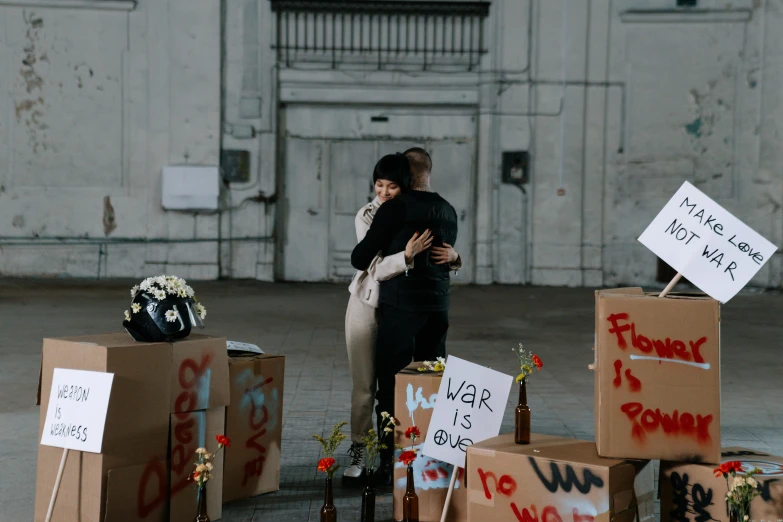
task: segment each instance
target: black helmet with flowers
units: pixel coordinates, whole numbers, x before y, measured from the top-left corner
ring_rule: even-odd
[[[140,285],[134,286],[131,290],[131,309],[125,311],[124,327],[134,340],[142,342],[169,342],[187,337],[193,327],[203,328],[203,320],[206,315],[206,309],[196,300],[194,292],[184,279],[173,276],[162,275],[145,279]]]

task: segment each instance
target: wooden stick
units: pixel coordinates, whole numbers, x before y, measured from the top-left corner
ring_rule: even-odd
[[[678,283],[682,276],[682,274],[678,272],[668,284],[658,297],[664,297],[672,290],[674,286]]]
[[[451,478],[449,487],[442,512],[440,522],[445,522],[447,517],[450,501],[455,485],[456,479],[461,468],[454,466],[453,472]]]
[[[48,510],[45,521],[50,522],[53,514],[53,511],[57,495],[61,481],[69,449],[65,448],[63,452],[59,468],[51,498]]]

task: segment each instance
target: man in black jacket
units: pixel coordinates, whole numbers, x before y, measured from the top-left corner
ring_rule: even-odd
[[[378,382],[376,414],[379,420],[383,411],[393,414],[395,375],[413,361],[433,360],[437,357],[445,357],[445,343],[448,327],[448,312],[450,304],[450,282],[448,261],[441,257],[436,261],[429,250],[414,256],[413,267],[404,274],[380,283],[378,322],[375,365]],[[365,270],[379,251],[386,256],[405,250],[406,244],[415,232],[421,234],[430,229],[434,238],[432,245],[441,251],[456,242],[458,223],[456,211],[446,200],[430,190],[431,158],[423,148],[412,148],[403,154],[410,164],[411,177],[410,189],[380,206],[367,234],[352,252],[351,263],[358,270]]]

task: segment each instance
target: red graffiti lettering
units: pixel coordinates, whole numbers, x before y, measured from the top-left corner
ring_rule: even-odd
[[[539,522],[537,513],[536,508],[533,504],[530,508],[533,514],[531,517],[529,510],[525,508],[522,509],[522,513],[521,514],[513,501],[510,505],[514,514],[519,522]]]
[[[147,464],[142,474],[137,493],[137,511],[139,518],[145,518],[155,509],[160,506],[165,502],[167,481],[166,476],[166,470],[164,464],[158,461]]]
[[[618,324],[618,320],[627,320],[630,316],[626,313],[622,313],[618,314],[612,314],[606,319],[612,323],[612,328],[609,329],[609,333],[617,336],[618,347],[624,350],[627,346],[627,343],[623,334],[623,332],[630,330],[631,327],[627,324],[622,326]]]
[[[700,347],[707,341],[707,337],[702,337],[695,341],[688,341],[690,348],[690,353],[684,342],[680,340],[667,338],[663,339],[655,339],[637,333],[635,323],[625,324],[620,323],[629,321],[629,313],[611,314],[607,319],[612,324],[607,333],[616,335],[618,348],[625,350],[628,344],[624,333],[630,330],[632,346],[643,353],[648,354],[654,351],[659,358],[666,359],[680,359],[684,361],[694,361],[698,363],[704,363],[704,359],[700,353]]]
[[[518,522],[539,522],[536,506],[531,504],[530,510],[523,508],[521,512],[513,501],[510,506]],[[540,522],[562,522],[562,518],[557,509],[553,506],[547,506],[542,510]],[[577,509],[573,508],[572,513],[574,522],[594,522],[594,516],[588,515],[580,515]]]
[[[622,383],[621,368],[622,370],[622,361],[618,359],[614,363],[614,367],[616,375],[613,381],[614,388],[619,388]]]
[[[179,368],[178,375],[179,384],[184,389],[189,389],[197,385],[200,378],[206,371],[211,361],[211,354],[203,354],[200,364],[191,359],[187,359],[183,360]],[[189,380],[187,374],[189,369],[192,375]]]
[[[481,480],[485,495],[487,499],[493,499],[487,483],[487,478],[491,478],[494,482],[494,488],[496,492],[509,497],[516,491],[517,487],[516,481],[508,475],[502,475],[499,481],[493,472],[484,472],[482,468],[478,468],[478,473]]]
[[[544,508],[542,513],[541,520],[543,522],[562,522],[562,519],[559,514],[556,508],[552,506],[548,506]]]
[[[242,486],[245,486],[251,477],[260,477],[263,472],[267,450],[260,440],[267,432],[265,427],[269,420],[269,413],[266,404],[256,404],[256,396],[255,392],[264,386],[273,382],[273,377],[268,378],[246,390],[245,396],[250,398],[251,405],[248,418],[248,425],[255,433],[246,440],[246,447],[257,451],[257,455],[245,462]],[[260,409],[261,415],[260,419],[256,421],[257,413]]]
[[[173,476],[171,479],[170,496],[174,497],[178,492],[184,489],[190,484],[191,469],[189,465],[196,448],[196,443],[198,434],[195,420],[192,413],[196,408],[207,406],[198,404],[198,387],[210,385],[201,378],[208,370],[211,360],[211,354],[203,354],[199,363],[192,359],[184,359],[180,364],[178,371],[178,382],[182,390],[175,400],[175,424],[173,425],[171,445],[171,468]]]
[[[680,414],[676,409],[671,415],[667,413],[661,413],[660,409],[645,409],[641,403],[635,402],[630,402],[622,405],[620,410],[627,415],[633,426],[631,436],[643,442],[647,433],[655,433],[660,427],[666,435],[683,435],[693,437],[702,444],[711,442],[709,427],[713,419],[713,414],[703,416],[699,414],[695,416],[687,411]]]
[[[641,389],[641,381],[633,375],[630,368],[625,370],[625,376],[628,381],[631,392],[639,392]],[[616,375],[613,381],[614,388],[619,388],[622,383],[622,361],[618,359],[614,363],[614,367]]]

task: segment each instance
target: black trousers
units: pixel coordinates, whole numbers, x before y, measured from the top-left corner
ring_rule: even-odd
[[[445,357],[445,344],[449,323],[447,310],[430,312],[412,311],[403,310],[393,306],[381,303],[379,309],[375,361],[376,374],[378,383],[376,395],[377,402],[376,413],[379,420],[383,411],[394,416],[395,375],[413,361],[435,360],[436,357]]]

